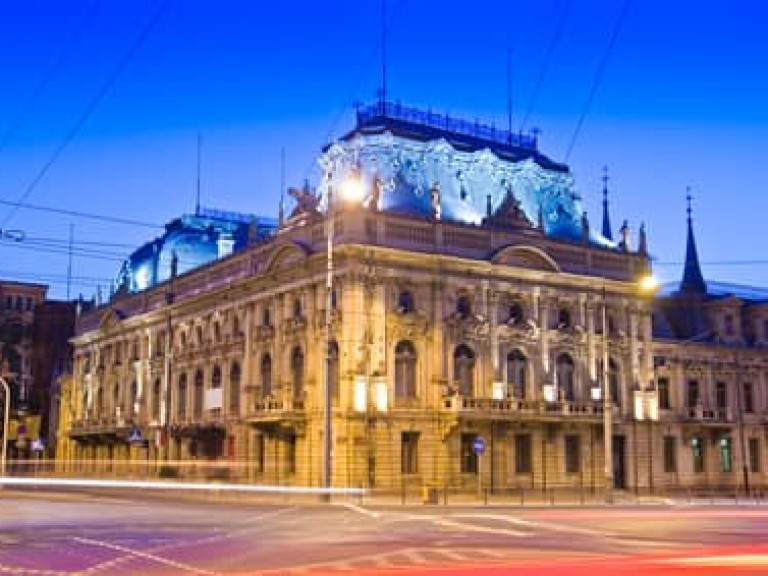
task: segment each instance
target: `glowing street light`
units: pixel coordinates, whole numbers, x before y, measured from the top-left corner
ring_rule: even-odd
[[[327,250],[326,301],[325,321],[326,367],[324,391],[323,424],[323,486],[325,490],[325,498],[329,500],[333,482],[332,402],[333,394],[332,370],[333,356],[332,309],[334,300],[333,293],[333,248],[335,228],[335,206],[331,181],[333,176],[329,174],[327,178],[328,182],[326,214]],[[342,199],[357,203],[361,203],[364,193],[364,189],[359,167],[355,166],[341,185],[341,191]]]

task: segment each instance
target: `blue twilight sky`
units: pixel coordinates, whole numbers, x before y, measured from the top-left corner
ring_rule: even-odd
[[[195,208],[197,134],[202,134],[201,199],[203,205],[276,217],[281,185],[280,150],[285,149],[287,186],[319,178],[314,158],[322,146],[352,126],[354,101],[373,102],[381,77],[382,0],[238,0],[0,0],[0,228],[25,232],[24,242],[0,241],[0,278],[49,283],[51,297],[66,298],[70,225],[74,232],[71,296],[91,296],[114,276],[122,257],[162,231],[139,223],[160,225]],[[768,44],[764,30],[768,7],[762,0],[734,0],[728,3],[657,0],[488,0],[460,1],[386,0],[387,95],[406,104],[507,126],[507,51],[512,50],[512,127],[541,128],[540,149],[555,160],[564,161],[592,92],[593,96],[568,160],[593,226],[600,226],[602,166],[609,166],[613,231],[627,218],[634,231],[645,221],[657,272],[663,280],[678,279],[685,246],[686,186],[691,186],[699,252],[706,278],[768,287],[768,262],[762,238],[767,201],[763,175],[768,153],[768,77],[765,73]],[[55,211],[79,212],[133,220],[135,225],[101,221]],[[48,209],[14,208],[8,204],[23,198],[24,204]]]

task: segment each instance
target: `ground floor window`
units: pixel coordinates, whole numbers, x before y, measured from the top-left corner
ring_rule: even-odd
[[[673,436],[664,436],[663,441],[663,464],[665,473],[673,473],[677,472],[676,443],[677,439]]]
[[[296,474],[296,437],[294,434],[290,434],[286,439],[285,445],[286,447],[286,470],[289,475]]]
[[[720,466],[722,472],[732,472],[732,460],[733,456],[732,451],[732,443],[730,438],[725,437],[720,440],[719,446],[720,452]]]
[[[461,436],[461,472],[465,474],[478,474],[478,457],[474,449],[474,444],[478,434],[470,433],[463,433]]]
[[[419,433],[411,431],[402,432],[401,439],[401,474],[418,474],[418,447]]]
[[[754,473],[759,473],[761,468],[760,463],[760,447],[758,438],[749,438],[748,443],[749,453],[750,471]]]
[[[703,441],[701,437],[693,437],[691,440],[692,455],[693,461],[693,469],[694,473],[704,473],[704,452]]]
[[[577,435],[566,435],[564,439],[565,459],[565,467],[566,473],[573,474],[580,472],[581,462],[581,450],[580,437]]]
[[[254,460],[255,464],[256,472],[263,473],[265,469],[265,437],[261,434],[256,434],[254,440]]]
[[[532,439],[530,434],[517,434],[515,437],[515,474],[530,474],[532,471]]]

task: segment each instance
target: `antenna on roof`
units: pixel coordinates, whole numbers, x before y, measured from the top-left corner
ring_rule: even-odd
[[[283,146],[281,149],[281,174],[280,191],[279,214],[278,213],[279,226],[282,226],[284,222],[284,201],[285,179],[285,149]]]
[[[198,130],[197,139],[197,171],[196,192],[196,196],[195,215],[198,216],[200,215],[200,206],[201,184],[201,149],[202,139],[201,134]]]
[[[507,101],[508,123],[508,143],[512,144],[512,112],[513,108],[512,91],[512,73],[511,58],[512,52],[511,48],[507,48],[506,68],[507,76]]]
[[[386,74],[386,0],[381,0],[381,65],[382,81],[380,94],[382,104],[386,102],[387,83]]]

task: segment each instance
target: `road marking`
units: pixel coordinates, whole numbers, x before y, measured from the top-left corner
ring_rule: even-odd
[[[461,522],[452,521],[452,520],[436,518],[435,523],[441,526],[452,528],[457,528],[468,531],[494,534],[521,537],[526,537],[530,535],[530,533],[509,529],[505,529],[482,526]]]
[[[342,503],[337,505],[356,512],[360,514],[368,516],[377,519],[381,516],[379,512],[372,511],[357,505],[350,503]]]
[[[692,557],[686,558],[673,558],[662,560],[666,563],[681,564],[700,566],[755,566],[768,567],[768,554],[742,554],[744,555]]]
[[[73,540],[82,543],[109,549],[133,556],[149,560],[154,562],[196,574],[201,574],[209,576],[215,576],[217,573],[171,560],[157,555],[136,550],[108,542],[78,537],[74,537]],[[98,572],[105,568],[113,566],[115,562],[120,563],[126,559],[123,557],[93,566],[82,572],[89,573]]]

